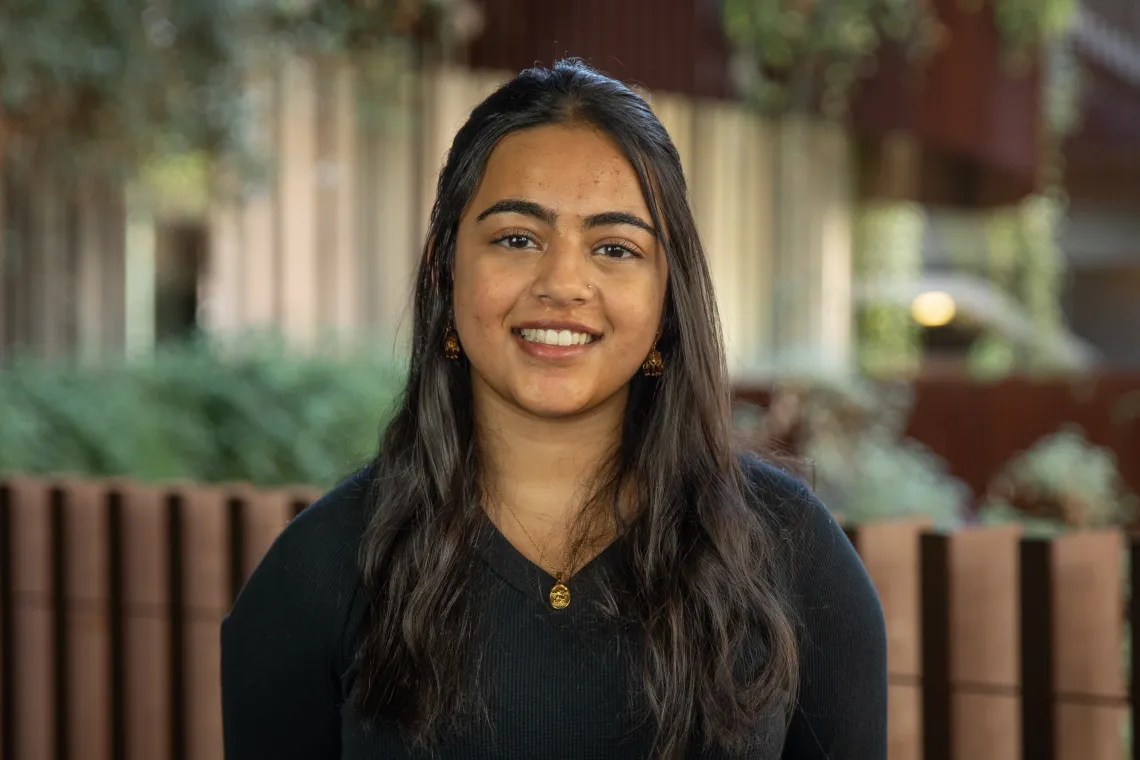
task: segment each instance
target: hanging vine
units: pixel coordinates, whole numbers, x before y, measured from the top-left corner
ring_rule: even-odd
[[[884,44],[895,44],[916,58],[931,52],[939,39],[940,24],[925,0],[848,0],[825,3],[806,0],[722,0],[723,24],[734,51],[733,73],[738,87],[764,114],[815,113],[840,117],[846,110],[851,92],[859,80],[872,70],[874,56]]]
[[[1021,303],[1034,326],[1034,339],[1014,357],[1008,346],[1000,350],[1001,336],[990,335],[980,342],[970,360],[975,373],[989,376],[1006,373],[1018,367],[1031,371],[1047,371],[1066,368],[1057,348],[1065,323],[1062,302],[1067,265],[1059,240],[1069,204],[1064,185],[1063,144],[1079,125],[1082,72],[1065,25],[1074,21],[1072,0],[1050,0],[1040,7],[1043,17],[1014,35],[1016,39],[1035,39],[1040,53],[1042,76],[1042,150],[1036,192],[1013,208],[993,211],[987,223],[990,233],[987,247],[991,276]],[[1000,372],[992,359],[999,355],[1006,367]],[[1026,4],[1020,0],[1000,0],[1012,7]],[[1010,10],[1006,21],[1017,16]]]
[[[909,375],[918,369],[921,357],[920,330],[912,316],[906,299],[901,297],[907,286],[922,274],[922,249],[927,214],[921,205],[906,202],[881,201],[864,203],[858,213],[855,244],[858,279],[872,291],[858,318],[860,368],[866,374],[873,377]]]

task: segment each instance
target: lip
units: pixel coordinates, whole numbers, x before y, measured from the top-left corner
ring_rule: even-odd
[[[532,357],[545,360],[564,360],[576,358],[594,349],[602,339],[602,335],[599,331],[579,323],[555,320],[540,320],[521,323],[511,329],[512,336],[521,350]],[[554,346],[525,340],[520,334],[522,329],[544,329],[585,333],[593,337],[591,343],[567,346]]]

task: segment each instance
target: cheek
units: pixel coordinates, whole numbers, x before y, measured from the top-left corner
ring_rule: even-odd
[[[479,330],[499,325],[514,303],[510,280],[491,270],[484,263],[467,261],[456,265],[454,278],[454,299],[457,323],[468,330]],[[470,339],[477,338],[471,334]]]
[[[615,292],[608,293],[608,315],[615,326],[629,336],[630,343],[640,343],[652,340],[659,326],[663,307],[663,292],[659,283],[652,281],[630,285]]]

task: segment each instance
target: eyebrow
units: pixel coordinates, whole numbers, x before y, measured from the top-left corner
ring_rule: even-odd
[[[512,213],[531,217],[551,226],[557,220],[557,215],[553,210],[531,201],[516,199],[505,199],[496,202],[479,214],[476,221],[480,222],[493,215]],[[620,211],[608,211],[586,217],[585,224],[586,229],[603,226],[626,225],[637,227],[656,237],[657,233],[653,226],[634,214]]]

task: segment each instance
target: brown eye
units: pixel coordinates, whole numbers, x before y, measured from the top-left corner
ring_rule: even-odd
[[[498,245],[514,250],[524,250],[536,244],[530,236],[517,233],[511,233],[498,237],[494,242]]]
[[[622,259],[635,258],[640,255],[635,252],[626,246],[616,243],[606,243],[596,247],[595,252],[608,258],[615,259]]]

